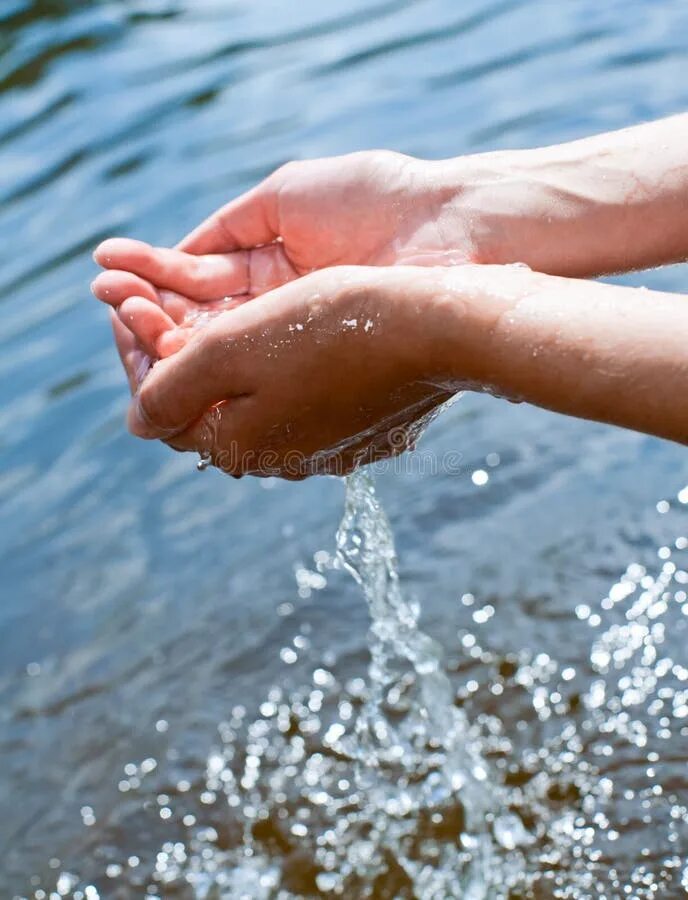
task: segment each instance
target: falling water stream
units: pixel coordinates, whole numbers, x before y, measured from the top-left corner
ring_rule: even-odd
[[[360,469],[347,479],[345,513],[337,535],[337,560],[359,583],[371,614],[369,642],[371,660],[367,698],[355,722],[354,734],[349,736],[350,755],[357,760],[357,785],[367,798],[366,816],[376,823],[381,845],[396,861],[425,896],[450,895],[460,889],[463,897],[485,897],[492,859],[487,823],[493,820],[499,801],[489,783],[487,767],[471,738],[465,716],[454,705],[451,685],[444,671],[441,647],[418,628],[419,609],[404,598],[400,585],[393,536],[370,475]],[[441,865],[426,867],[419,829],[421,817],[439,826],[459,815],[461,822],[460,834],[443,851]]]

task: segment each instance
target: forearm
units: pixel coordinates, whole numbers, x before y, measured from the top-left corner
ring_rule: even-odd
[[[626,427],[688,444],[688,297],[540,275],[526,270],[471,266],[444,270],[433,303],[439,325],[437,359],[442,361],[447,379],[473,381],[497,393],[570,415]]]
[[[557,146],[533,150],[497,152],[430,164],[443,187],[455,191],[447,212],[462,224],[467,220],[473,223],[472,242],[483,262],[505,263],[521,261],[542,272],[579,277],[652,267],[688,259],[688,113],[660,121]]]

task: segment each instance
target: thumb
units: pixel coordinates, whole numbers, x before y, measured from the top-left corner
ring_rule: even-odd
[[[270,178],[263,182],[216,211],[180,242],[177,249],[196,255],[216,254],[243,249],[250,249],[274,242],[279,235],[277,204],[277,195]]]
[[[234,370],[232,359],[237,354],[232,352],[232,339],[224,334],[216,334],[212,326],[208,326],[175,354],[157,362],[141,384],[130,405],[128,416],[128,428],[134,435],[147,439],[161,438],[166,439],[183,431],[203,416],[206,411],[216,404],[245,393],[237,388],[239,376]]]

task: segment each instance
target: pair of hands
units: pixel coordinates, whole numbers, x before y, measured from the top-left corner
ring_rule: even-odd
[[[254,473],[301,477],[316,472],[344,473],[362,462],[403,450],[414,435],[416,421],[464,384],[477,385],[567,414],[612,423],[685,442],[685,412],[675,397],[685,397],[688,374],[679,324],[688,316],[683,296],[655,295],[580,280],[591,276],[656,266],[688,259],[688,168],[685,161],[688,114],[557,146],[426,162],[388,152],[366,152],[333,159],[288,164],[248,193],[219,210],[171,251],[120,238],[103,243],[95,258],[107,271],[94,281],[94,294],[112,306],[115,335],[134,395],[129,419],[131,430],[142,437],[161,438],[179,450],[196,450],[230,474]],[[503,265],[525,261],[534,272]]]
[[[485,261],[468,219],[456,214],[456,188],[444,183],[434,165],[383,150],[324,160],[289,163],[252,190],[217,211],[172,250],[118,237],[99,245],[93,258],[105,269],[91,285],[95,296],[111,306],[116,343],[134,396],[129,414],[129,428],[141,438],[160,438],[176,449],[197,451],[230,475],[257,474],[299,478],[318,472],[346,473],[362,462],[400,452],[414,439],[414,422],[448,398],[457,386],[448,385],[435,351],[442,324],[431,311],[437,290],[430,267]]]

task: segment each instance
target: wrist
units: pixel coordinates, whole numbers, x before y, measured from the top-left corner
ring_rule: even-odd
[[[525,262],[534,270],[556,275],[588,277],[676,262],[686,258],[686,240],[685,167],[680,156],[682,145],[671,137],[671,121],[650,126],[651,136],[641,128],[538,149],[487,153],[428,164],[428,181],[435,181],[444,219],[443,230],[462,239],[471,250],[467,257],[473,262],[501,264]]]
[[[409,159],[408,169],[413,193],[427,210],[428,219],[442,238],[433,254],[422,251],[408,259],[408,265],[454,265],[472,263],[503,265],[525,261],[532,269],[554,273],[568,271],[567,257],[571,254],[571,237],[578,229],[576,218],[581,212],[582,204],[565,181],[559,163],[549,149],[495,152],[435,161]]]
[[[584,141],[538,149],[487,153],[428,164],[428,180],[436,183],[435,191],[442,208],[445,230],[461,239],[470,249],[468,260],[485,264],[526,263],[531,269],[552,274],[583,277],[634,267],[635,261],[629,253],[629,198],[624,172],[615,168],[613,161],[603,158],[595,146]]]
[[[370,319],[384,328],[387,353],[394,357],[402,380],[433,383],[451,390],[459,390],[469,382],[482,382],[486,370],[484,366],[486,343],[497,297],[485,273],[498,267],[464,265],[452,267],[432,266],[397,266],[365,270],[369,273],[365,278],[365,300],[367,310],[374,310]]]
[[[467,265],[436,270],[436,281],[431,290],[432,295],[428,302],[428,318],[432,323],[434,346],[429,362],[429,370],[433,379],[452,386],[454,390],[473,388],[507,396],[514,393],[509,364],[510,322],[519,304],[525,299],[546,288],[548,276],[533,272],[526,267],[493,265]]]
[[[571,175],[547,149],[488,153],[439,162],[438,168],[443,193],[450,184],[451,198],[446,204],[447,214],[459,230],[468,228],[472,262],[501,265],[522,262],[535,270],[556,274],[569,270],[572,251],[571,240],[575,241],[586,213],[585,204],[576,193]]]

